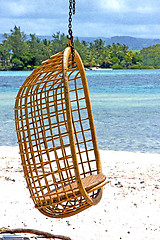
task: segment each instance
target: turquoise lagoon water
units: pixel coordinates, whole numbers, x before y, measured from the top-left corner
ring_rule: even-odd
[[[141,152],[160,153],[160,74],[160,70],[128,70],[106,71],[101,70],[99,71],[86,71],[90,93],[94,118],[98,141],[99,148],[105,150]],[[16,146],[17,144],[14,122],[14,110],[13,112],[15,96],[25,79],[31,72],[0,72],[0,146]]]

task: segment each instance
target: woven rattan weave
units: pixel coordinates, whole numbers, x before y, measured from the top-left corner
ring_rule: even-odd
[[[20,89],[16,99],[15,108],[15,115],[16,129],[25,179],[36,208],[42,213],[50,217],[65,217],[73,215],[99,202],[102,195],[102,188],[106,183],[106,178],[102,173],[100,160],[95,131],[86,76],[82,62],[76,50],[73,63],[72,60],[71,48],[67,47],[65,50],[53,56],[48,60],[42,63],[26,80]]]

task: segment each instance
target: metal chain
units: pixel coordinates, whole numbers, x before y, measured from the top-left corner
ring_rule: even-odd
[[[75,2],[76,4],[75,0],[69,0],[69,17],[68,32],[68,38],[70,41],[69,46],[70,44],[72,55],[72,64],[74,61],[75,52],[73,38],[72,23],[72,13],[74,16],[75,12]]]

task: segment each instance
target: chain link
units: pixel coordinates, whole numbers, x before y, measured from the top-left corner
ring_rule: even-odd
[[[70,41],[69,46],[71,47],[72,57],[72,64],[74,61],[75,52],[73,38],[72,23],[72,13],[74,16],[75,12],[75,4],[76,4],[75,0],[69,0],[69,17],[68,22],[69,20],[68,29],[68,35],[69,33],[68,38]]]

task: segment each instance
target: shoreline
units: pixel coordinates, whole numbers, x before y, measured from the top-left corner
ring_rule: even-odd
[[[85,67],[84,65],[85,71],[105,71],[120,70],[158,70],[160,69],[158,66],[157,68],[155,67],[146,66],[139,68],[110,68],[94,67]],[[23,69],[17,70],[13,69],[7,70],[9,69],[0,69],[0,72],[33,72],[34,68],[33,70],[29,69],[27,70]]]
[[[160,210],[160,154],[154,153],[138,153],[118,151],[110,151],[100,150],[100,154],[103,168],[103,172],[107,177],[109,182],[104,188],[103,198],[99,204],[84,211],[79,214],[69,218],[59,219],[55,219],[49,218],[41,214],[34,206],[32,201],[29,196],[29,192],[26,187],[17,147],[12,147],[4,146],[0,148],[0,227],[21,228],[32,228],[57,234],[68,236],[75,240],[99,240],[104,239],[111,240],[124,239],[126,240],[135,239],[135,232],[139,240],[148,239],[159,239],[160,233],[160,226],[159,222]]]
[[[95,67],[91,67],[89,68],[85,68],[85,71],[104,71],[102,70],[106,71],[110,71],[114,69],[110,68],[105,68]]]

